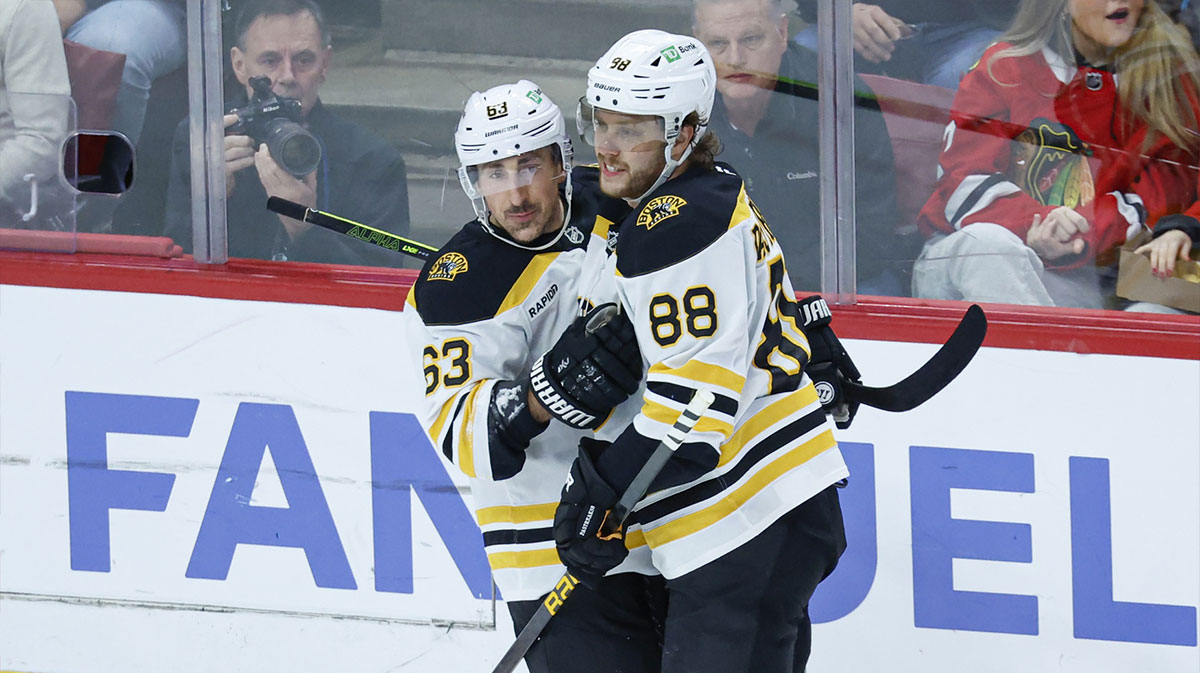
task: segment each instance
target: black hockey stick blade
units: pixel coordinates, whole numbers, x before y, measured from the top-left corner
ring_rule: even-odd
[[[978,305],[972,304],[950,337],[928,361],[917,370],[898,383],[882,388],[875,388],[852,382],[843,382],[846,396],[856,402],[882,410],[894,412],[908,411],[926,402],[945,387],[961,373],[973,358],[984,340],[987,330],[987,319],[982,309]]]
[[[643,496],[671,456],[715,399],[712,392],[698,389],[671,428],[638,472],[602,524],[600,534],[605,536],[619,531],[632,509]],[[511,673],[522,659],[552,618],[570,596],[578,585],[578,580],[568,572],[562,576],[495,667],[491,673]]]
[[[273,212],[331,230],[388,250],[405,254],[427,261],[437,248],[379,229],[342,217],[305,206],[279,197],[270,196],[266,207]]]

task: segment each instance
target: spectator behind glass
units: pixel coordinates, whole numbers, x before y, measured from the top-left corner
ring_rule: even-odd
[[[70,118],[69,97],[71,93],[64,52],[53,5],[47,0],[5,0],[0,5],[0,206],[0,224],[7,224],[13,208],[29,208],[30,188],[23,178],[30,173],[39,181],[46,180],[57,174],[60,166],[59,147],[67,132]]]
[[[918,222],[930,239],[914,269],[914,292],[919,297],[1094,308],[1107,306],[1112,290],[1117,247],[1140,229],[1152,227],[1155,239],[1146,249],[1160,275],[1200,237],[1197,171],[1200,137],[1197,131],[1198,60],[1183,29],[1173,24],[1152,0],[1024,0],[1013,26],[964,79],[956,97],[940,163],[942,175]]]
[[[1159,0],[1160,6],[1171,20],[1184,26],[1188,31],[1194,48],[1200,50],[1200,7],[1195,0]]]
[[[330,64],[332,48],[322,12],[312,0],[252,0],[244,4],[236,24],[236,44],[230,52],[233,72],[245,91],[227,110],[245,107],[251,94],[250,79],[256,76],[269,76],[274,94],[300,100],[304,126],[320,141],[323,152],[319,166],[298,179],[280,167],[267,148],[246,135],[230,134],[225,137],[225,158],[229,256],[359,265],[399,265],[403,258],[372,245],[265,210],[268,196],[277,196],[401,235],[407,235],[409,226],[405,164],[399,152],[383,139],[357,125],[342,119],[323,106],[318,95]],[[176,130],[168,194],[166,234],[190,251],[192,244],[188,121],[184,120]],[[223,118],[227,128],[238,120],[231,112]]]
[[[183,66],[186,61],[186,21],[184,0],[54,0],[66,39],[97,49],[127,55],[110,128],[123,134],[136,146],[142,130],[153,81]]]
[[[708,47],[717,68],[717,93],[709,126],[724,146],[719,158],[735,167],[782,247],[794,288],[804,291],[821,290],[820,242],[818,102],[815,85],[818,75],[817,54],[787,41],[787,10],[782,0],[695,0],[693,33]],[[920,247],[920,240],[903,241],[895,233],[895,182],[892,148],[880,111],[860,106],[855,110],[857,184],[856,194],[858,291],[865,294],[897,295],[908,294],[907,272]],[[855,87],[866,89],[858,80]]]
[[[986,47],[997,38],[1013,16],[1019,0],[878,0],[874,3],[855,2],[851,10],[857,71],[884,75],[955,89],[961,77],[978,59]],[[817,50],[816,0],[801,0],[801,16],[812,25],[796,35],[796,42]]]

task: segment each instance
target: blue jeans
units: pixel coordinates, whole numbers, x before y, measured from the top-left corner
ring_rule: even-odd
[[[66,39],[97,49],[126,54],[126,62],[111,124],[112,129],[122,133],[136,144],[142,130],[152,81],[183,66],[186,61],[186,25],[184,5],[174,0],[112,0],[80,18],[67,32]]]
[[[1002,32],[977,22],[945,24],[933,23],[918,24],[918,34],[897,43],[891,60],[881,64],[873,64],[856,57],[856,68],[862,72],[877,72],[898,78],[911,80],[955,90],[963,74],[976,63],[984,51]],[[813,50],[817,49],[818,37],[816,25],[809,25],[793,38],[796,43]]]

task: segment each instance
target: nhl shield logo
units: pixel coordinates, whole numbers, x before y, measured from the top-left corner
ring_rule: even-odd
[[[432,266],[427,277],[430,280],[441,280],[452,281],[455,276],[468,270],[468,263],[466,258],[462,254],[455,252],[451,252],[443,255],[436,260]]]
[[[648,230],[665,220],[678,215],[682,207],[686,205],[687,201],[680,197],[672,195],[666,195],[654,199],[647,203],[638,215],[636,222],[636,226],[643,226]]]
[[[569,225],[564,232],[564,236],[573,244],[577,245],[583,242],[584,238],[584,234],[574,225]]]
[[[819,381],[815,383],[815,388],[820,402],[824,407],[833,402],[835,396],[835,392],[832,384],[827,381]]]

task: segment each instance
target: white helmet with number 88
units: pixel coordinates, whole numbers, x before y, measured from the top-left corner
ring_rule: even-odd
[[[565,221],[569,220],[571,193],[570,171],[572,166],[573,150],[560,109],[536,84],[528,80],[521,80],[515,83],[496,86],[483,92],[474,92],[467,101],[454,136],[456,152],[460,162],[458,174],[462,188],[471,201],[477,217],[486,230],[496,236],[494,226],[490,221],[486,199],[488,189],[481,186],[477,166],[521,155],[552,145],[556,147],[563,173],[554,175],[518,174],[517,182],[505,185],[509,188],[524,186],[531,180],[556,179],[565,174]],[[535,249],[543,249],[557,242],[557,238]],[[497,236],[507,242],[526,247],[504,236]]]
[[[661,176],[638,200],[644,197],[662,184],[678,165],[685,161],[706,131],[716,93],[716,72],[709,52],[698,39],[653,29],[633,31],[614,43],[589,71],[586,94],[580,99],[577,120],[580,135],[590,144],[595,144],[594,110],[598,108],[624,114],[659,117],[663,120],[666,166]],[[691,142],[678,161],[672,158],[672,149],[686,118],[693,113],[697,115],[697,125]]]

